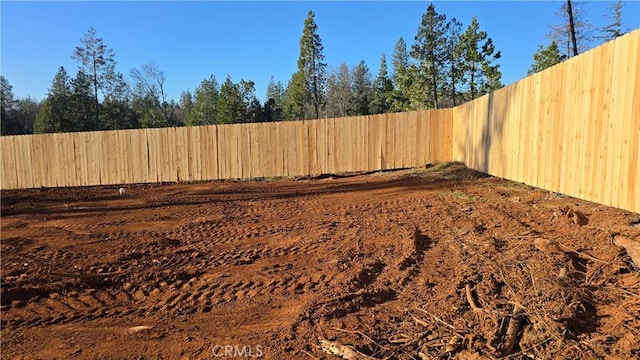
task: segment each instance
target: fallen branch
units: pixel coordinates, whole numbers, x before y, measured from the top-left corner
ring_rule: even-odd
[[[307,355],[313,359],[318,360],[318,358],[317,358],[308,352],[304,350],[301,350],[301,352]]]
[[[48,274],[55,276],[66,277],[76,278],[83,279],[97,279],[107,277],[107,276],[118,275],[122,274],[122,272],[115,272],[95,274],[93,273],[77,273],[57,272],[49,272]]]
[[[505,346],[503,351],[503,355],[508,355],[512,353],[514,348],[517,341],[517,335],[519,331],[523,310],[519,306],[515,305],[513,311],[505,336]]]
[[[480,312],[482,311],[482,309],[476,305],[475,301],[472,296],[471,288],[469,284],[465,284],[465,289],[467,300],[469,303],[473,311]]]
[[[434,320],[454,330],[455,330],[455,328],[454,326],[450,324],[445,322],[435,315],[423,309],[416,307],[413,308],[426,314],[431,316]]]
[[[365,334],[360,331],[356,330],[350,330],[333,327],[331,328],[334,330],[339,331],[351,334],[356,334],[361,336],[366,339],[370,342],[383,349],[388,350],[390,350],[389,349],[381,345]]]

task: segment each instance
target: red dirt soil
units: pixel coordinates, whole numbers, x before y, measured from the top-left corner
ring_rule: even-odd
[[[640,240],[639,215],[483,175],[454,163],[421,169],[317,178],[140,185],[127,185],[124,196],[113,186],[2,191],[1,338],[2,359],[210,359],[260,357],[267,359],[492,359],[508,355],[512,358],[597,359],[629,359],[640,355],[640,273],[624,248],[614,245],[616,235]]]

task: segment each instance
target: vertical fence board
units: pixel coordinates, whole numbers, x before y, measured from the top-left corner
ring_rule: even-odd
[[[640,166],[637,158],[633,161],[633,155],[637,154],[635,148],[637,140],[634,141],[634,136],[638,136],[640,127],[634,128],[634,123],[638,124],[640,120],[638,120],[638,112],[634,115],[633,107],[639,108],[640,96],[640,70],[637,69],[640,65],[640,33],[638,33],[628,42],[622,44],[621,48],[625,50],[624,65],[627,74],[620,78],[614,78],[618,87],[624,88],[624,97],[621,105],[622,109],[621,113],[622,125],[620,147],[621,147],[620,162],[620,173],[617,179],[618,185],[618,192],[616,197],[612,199],[612,205],[618,207],[629,208],[631,204],[628,199],[634,188],[640,186],[630,174],[635,173],[632,168]],[[637,84],[634,86],[624,86],[627,83]]]
[[[85,132],[78,132],[80,133],[75,133],[71,140],[72,140],[74,148],[74,152],[75,156],[74,159],[74,163],[76,170],[77,177],[75,180],[75,185],[91,185],[88,181],[88,156],[85,145],[87,133]]]
[[[49,186],[47,178],[48,165],[45,161],[44,153],[46,152],[46,149],[44,148],[43,139],[46,135],[37,135],[30,137],[32,143],[31,150],[32,164],[32,168],[34,179],[34,187]],[[10,137],[3,137],[2,139],[4,145],[4,140]],[[3,157],[3,163],[4,161],[4,155]],[[3,177],[3,183],[4,181],[4,175]]]
[[[15,162],[17,158],[15,154],[14,142],[16,137],[10,136],[12,137],[2,137],[2,161],[3,173],[2,184],[3,188],[10,189],[19,188],[18,181],[19,177],[17,173],[17,167]]]
[[[17,186],[21,188],[27,188],[32,187],[33,181],[33,176],[31,175],[30,145],[25,136],[15,136],[13,139],[13,144],[17,178]]]
[[[640,119],[640,85],[640,71],[636,66],[635,71],[635,76],[631,82],[636,84],[632,97],[630,113],[630,117],[632,124],[630,132],[632,135],[629,147],[630,155],[629,162],[626,164],[629,168],[629,173],[627,178],[627,182],[629,191],[626,197],[623,208],[628,209],[635,209],[634,211],[640,213]],[[632,34],[632,38],[629,41],[635,48],[629,51],[632,57],[629,61],[631,65],[640,63],[640,31],[637,31]]]
[[[326,149],[328,149],[327,140],[327,130],[328,128],[326,119],[317,120],[316,136],[317,146],[318,148],[317,153],[319,169],[319,174],[324,174],[329,173],[328,166],[328,158]]]

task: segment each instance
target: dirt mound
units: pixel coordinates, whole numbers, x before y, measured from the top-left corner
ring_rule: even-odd
[[[636,358],[640,353],[640,273],[623,245],[640,240],[639,215],[489,177],[453,163],[394,172],[343,175],[319,178],[125,186],[125,195],[120,195],[119,186],[2,191],[1,335],[3,358],[175,358],[198,359],[248,357],[275,359],[325,358],[380,359],[607,358]]]

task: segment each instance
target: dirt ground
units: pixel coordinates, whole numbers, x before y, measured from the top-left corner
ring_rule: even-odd
[[[142,185],[124,186],[126,193],[120,196],[117,186],[2,191],[1,227],[1,347],[3,359],[208,359],[239,358],[294,359],[491,359],[503,357],[519,359],[626,359],[640,357],[640,273],[625,249],[613,243],[617,237],[640,241],[640,215],[482,175],[455,163],[420,169],[316,178]]]

